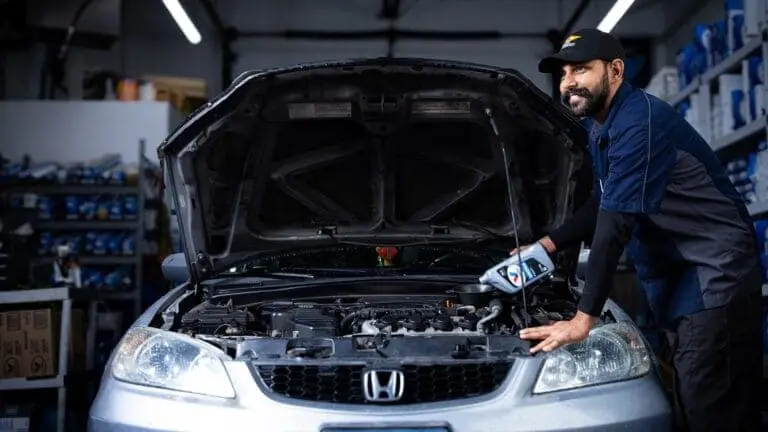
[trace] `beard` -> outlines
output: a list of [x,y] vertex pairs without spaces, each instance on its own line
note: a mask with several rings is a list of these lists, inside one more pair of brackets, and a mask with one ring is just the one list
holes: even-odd
[[[579,117],[593,117],[602,111],[605,107],[609,94],[609,83],[607,74],[605,73],[598,88],[592,91],[586,88],[575,88],[567,90],[561,97],[562,102],[570,107],[573,113]],[[584,100],[572,104],[570,101],[571,96],[578,96]]]

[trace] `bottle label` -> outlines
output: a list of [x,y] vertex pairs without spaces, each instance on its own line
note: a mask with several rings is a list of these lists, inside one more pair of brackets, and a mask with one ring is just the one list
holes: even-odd
[[521,271],[519,265],[513,264],[507,267],[507,278],[512,285],[517,288],[521,288],[523,281]]

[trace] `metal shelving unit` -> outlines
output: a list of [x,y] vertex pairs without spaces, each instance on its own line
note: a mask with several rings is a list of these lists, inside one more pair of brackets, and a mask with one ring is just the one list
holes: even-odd
[[[0,379],[0,392],[20,390],[56,389],[58,393],[57,431],[64,432],[67,399],[66,378],[69,365],[68,360],[69,339],[71,327],[72,304],[76,301],[86,301],[92,306],[101,301],[112,300],[131,300],[133,297],[131,293],[112,292],[103,290],[66,288],[44,288],[13,291],[0,291],[0,304],[27,304],[60,302],[62,305],[58,354],[58,370],[56,376],[43,378],[12,378]],[[86,368],[92,371],[95,354],[96,316],[96,308],[90,307],[87,319],[86,352]]]
[[[66,381],[72,304],[75,300],[88,303],[86,342],[86,370],[92,371],[94,367],[98,303],[108,301],[128,301],[133,303],[134,316],[141,313],[144,247],[145,238],[146,164],[144,160],[145,143],[142,139],[139,144],[138,181],[136,185],[61,185],[52,184],[30,185],[3,185],[1,189],[14,193],[58,196],[67,195],[137,195],[137,218],[130,220],[108,221],[63,220],[59,221],[40,221],[34,224],[36,230],[76,231],[119,230],[134,231],[136,247],[135,254],[128,256],[103,255],[99,256],[79,256],[80,264],[92,266],[133,265],[134,284],[130,291],[87,288],[47,288],[10,291],[0,291],[0,304],[28,304],[54,302],[62,302],[57,376],[47,378],[22,378],[0,379],[0,391],[44,389],[58,389],[58,431],[64,431],[66,407]],[[44,256],[31,259],[30,266],[52,265],[55,257]]]
[[58,356],[58,372],[56,377],[41,379],[20,378],[0,379],[0,392],[15,390],[48,389],[57,389],[58,394],[57,431],[61,432],[65,431],[66,401],[66,387],[64,383],[68,365],[68,354],[71,318],[72,300],[67,294],[68,289],[42,289],[38,290],[18,291],[0,291],[0,304],[16,304],[50,302],[62,302]]
[[[29,194],[55,196],[76,195],[135,195],[137,199],[137,218],[128,220],[41,220],[35,223],[36,230],[65,231],[133,231],[136,239],[136,249],[134,254],[129,256],[111,255],[90,255],[78,257],[81,265],[88,266],[134,265],[134,286],[131,292],[105,292],[99,296],[104,300],[133,300],[134,315],[138,316],[141,311],[142,300],[141,295],[141,285],[143,277],[143,246],[145,239],[145,217],[146,185],[145,174],[146,164],[144,160],[146,143],[141,139],[139,146],[138,180],[136,185],[113,185],[91,184],[74,185],[70,184],[8,185],[2,187],[9,192],[16,194]],[[31,267],[53,264],[54,256],[43,256],[31,259]]]
[[[703,110],[701,116],[705,118],[711,118],[712,89],[717,83],[718,79],[721,75],[739,70],[743,65],[743,61],[755,54],[760,54],[764,59],[768,59],[768,42],[765,30],[759,36],[749,41],[741,48],[702,75],[696,78],[676,95],[667,100],[672,106],[676,106],[689,99],[694,93],[698,93],[704,101],[701,106]],[[755,136],[761,132],[768,136],[768,123],[764,115],[757,119],[724,136],[715,139],[711,138],[711,131],[706,131],[704,138],[708,140],[715,151],[722,151]],[[768,82],[768,69],[763,69],[763,82]]]

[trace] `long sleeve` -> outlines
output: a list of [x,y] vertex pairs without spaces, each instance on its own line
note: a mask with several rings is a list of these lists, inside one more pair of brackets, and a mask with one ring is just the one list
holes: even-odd
[[559,251],[578,246],[581,242],[586,241],[593,236],[597,220],[599,207],[598,202],[594,195],[591,195],[589,199],[568,219],[560,226],[548,235]]
[[614,212],[599,210],[597,217],[597,221],[586,271],[585,285],[578,308],[583,312],[592,316],[599,316],[610,294],[613,279],[618,263],[626,245],[629,241],[636,222],[637,214]]

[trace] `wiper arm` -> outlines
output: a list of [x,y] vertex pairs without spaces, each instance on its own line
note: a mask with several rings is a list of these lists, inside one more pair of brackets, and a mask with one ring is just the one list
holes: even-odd
[[232,271],[225,271],[216,275],[216,278],[230,278],[253,277],[266,277],[284,279],[310,279],[315,277],[314,275],[305,273],[298,273],[282,271],[274,271],[261,267],[253,267],[244,270]]
[[358,268],[333,268],[311,267],[281,267],[281,272],[299,273],[312,275],[314,277],[338,277],[361,276],[376,274],[376,269]]
[[312,279],[318,277],[342,277],[368,275],[372,273],[365,269],[327,268],[303,267],[283,267],[274,270],[267,267],[251,267],[243,270],[232,272],[223,272],[216,276],[220,278],[257,276],[269,278],[284,279]]

